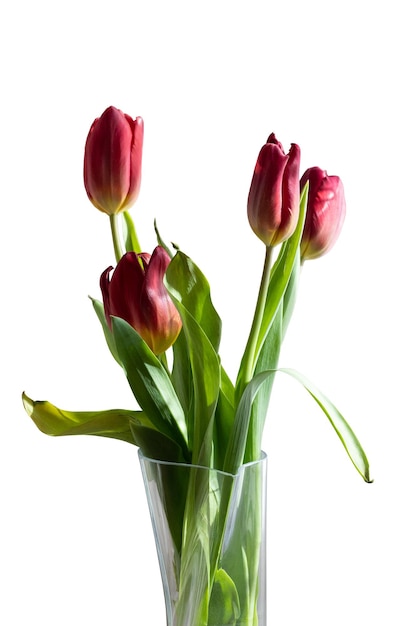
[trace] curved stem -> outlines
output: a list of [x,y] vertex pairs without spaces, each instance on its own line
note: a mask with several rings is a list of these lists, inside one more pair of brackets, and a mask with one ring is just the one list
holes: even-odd
[[110,220],[112,236],[113,244],[116,260],[117,263],[123,255],[122,247],[120,241],[120,235],[118,225],[118,216],[119,215],[115,214],[110,215]]
[[242,381],[245,386],[252,378],[256,363],[256,354],[259,335],[266,302],[273,257],[273,248],[270,246],[266,246],[265,258],[262,276],[254,316],[245,352],[245,366],[242,375]]

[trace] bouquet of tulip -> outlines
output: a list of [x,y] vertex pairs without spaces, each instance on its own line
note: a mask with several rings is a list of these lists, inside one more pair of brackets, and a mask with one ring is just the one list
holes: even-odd
[[[261,460],[262,433],[281,347],[294,305],[300,269],[305,261],[320,257],[332,247],[338,236],[346,213],[342,180],[314,166],[299,177],[300,148],[294,143],[287,154],[272,133],[259,153],[249,191],[247,210],[250,227],[265,245],[265,260],[252,324],[234,384],[219,359],[221,320],[211,300],[209,283],[195,263],[180,248],[164,243],[155,224],[156,246],[152,253],[143,252],[129,210],[138,197],[141,178],[143,119],[130,117],[111,106],[92,125],[85,145],[84,180],[88,197],[95,207],[109,216],[117,267],[108,266],[99,278],[103,301],[91,299],[112,356],[124,371],[139,409],[78,412],[62,410],[46,401],[34,401],[23,393],[24,408],[41,431],[51,435],[89,434],[116,438],[138,446],[143,456],[166,464],[159,488],[165,488],[164,514],[174,547],[176,589],[172,625],[258,624],[256,609],[260,522],[255,513],[250,534],[241,525],[239,553],[233,556],[230,567],[220,563],[233,489],[233,480],[220,491],[219,483],[196,472],[185,475],[175,470],[184,466],[214,470],[234,478],[243,467]],[[279,370],[297,379],[323,410],[360,475],[370,483],[368,460],[357,438],[334,404],[298,371],[283,368]],[[253,506],[261,492],[257,477],[241,496]],[[213,539],[206,527],[208,517],[217,530]]]

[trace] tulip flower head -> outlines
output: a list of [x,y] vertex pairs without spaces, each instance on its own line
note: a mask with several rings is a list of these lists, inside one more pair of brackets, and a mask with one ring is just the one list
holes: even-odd
[[309,182],[307,211],[300,249],[302,261],[317,258],[323,255],[331,249],[339,236],[345,217],[346,207],[343,184],[339,176],[328,176],[326,171],[316,167],[311,167],[303,175],[300,182],[301,191],[307,182]]
[[91,126],[85,145],[84,168],[84,183],[87,194],[93,205],[101,211],[109,215],[114,215],[130,207],[137,199],[139,192],[141,180],[142,149],[143,141],[143,120],[139,116],[134,120],[115,107],[111,106],[105,110],[101,117],[96,119]]
[[272,133],[261,150],[255,167],[248,198],[248,217],[251,228],[260,239],[268,246],[275,246],[290,237],[296,228],[299,215],[299,202],[300,196],[299,185],[300,150],[297,144],[292,144],[289,153],[286,155],[281,144]]
[[144,253],[127,252],[120,260],[110,278],[113,267],[107,268],[101,276],[100,285],[102,292],[104,309],[108,325],[111,329],[111,316],[120,317],[129,323],[138,333],[156,355],[163,353],[174,343],[182,327],[181,318],[168,293],[163,280],[170,258],[166,251],[161,246],[157,246],[152,255]]

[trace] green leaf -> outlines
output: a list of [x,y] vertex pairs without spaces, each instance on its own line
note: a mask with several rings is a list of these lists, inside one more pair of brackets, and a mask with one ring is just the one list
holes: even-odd
[[249,462],[258,458],[261,452],[263,430],[268,410],[270,397],[275,379],[275,375],[280,353],[282,340],[282,303],[267,334],[267,335],[257,360],[254,375],[255,377],[263,372],[270,371],[271,375],[266,379],[253,400],[251,418],[248,432],[244,462]]
[[231,626],[235,625],[240,615],[240,607],[239,596],[235,585],[232,579],[224,569],[220,568],[216,572],[209,605],[209,617],[208,626],[218,626],[219,624]]
[[183,329],[180,333],[172,347],[173,355],[173,362],[171,376],[172,383],[183,408],[185,415],[190,437],[192,436],[192,426],[190,422],[190,417],[192,420],[193,412],[193,388],[192,373],[188,350],[187,340]]
[[213,448],[214,456],[213,463],[214,467],[223,468],[227,451],[228,443],[230,439],[234,421],[235,413],[235,390],[233,385],[223,368],[221,368],[221,379],[218,403],[216,407],[214,430],[214,434],[213,438],[214,442]]
[[370,479],[369,468],[369,464],[365,453],[358,439],[345,419],[331,401],[307,379],[304,375],[293,369],[285,368],[281,368],[278,370],[290,375],[301,383],[318,404],[329,420],[341,441],[345,449],[353,464],[367,483],[374,482]]
[[[182,252],[178,251],[168,267],[165,278],[165,283],[174,301],[181,303],[187,313],[201,329],[212,345],[216,353],[220,344],[221,330],[221,320],[211,301],[210,286],[204,275],[192,260]],[[194,441],[195,410],[195,388],[191,360],[190,347],[193,341],[189,331],[184,329],[173,346],[173,354],[172,381],[185,412],[189,432],[190,440]],[[210,352],[208,346],[206,351]]]
[[99,301],[91,297],[90,297],[95,311],[101,324],[108,347],[111,353],[120,366],[121,364],[120,359],[119,359],[113,335],[107,323],[103,304]]
[[221,320],[211,301],[210,287],[208,282],[204,275],[194,262],[186,255],[182,252],[178,251],[170,263],[165,276],[165,282],[170,294],[186,308],[188,312],[195,320],[199,324],[217,352],[219,347],[221,335]]
[[[282,300],[275,315],[274,319],[267,333],[258,357],[255,369],[255,375],[267,370],[277,370],[282,343],[295,303],[300,265],[298,252],[293,266],[293,270]],[[274,376],[270,376],[262,386],[254,401],[252,409],[252,417],[249,430],[245,460],[258,458],[261,448],[263,430],[268,410],[270,397],[274,382]]]
[[[165,242],[162,238],[158,229],[156,219],[154,221],[154,228],[157,240],[158,245],[162,247],[167,253],[170,258],[172,258],[173,257],[173,253],[171,249]],[[175,249],[177,249],[177,247],[173,244],[172,244]]]
[[141,450],[144,455],[149,458],[166,461],[170,463],[185,463],[186,461],[180,447],[178,444],[157,430],[151,425],[145,425],[139,420],[132,420],[130,426],[133,436],[135,442]]
[[137,253],[141,253],[141,249],[138,238],[136,233],[135,226],[133,220],[128,211],[123,211],[125,231],[125,246],[126,252],[133,251]]
[[193,412],[192,424],[193,464],[209,465],[211,461],[214,419],[220,388],[220,362],[216,350],[220,337],[220,321],[211,303],[209,287],[207,281],[192,261],[181,252],[177,252],[167,269],[165,280],[167,288],[181,316],[187,351],[181,354],[181,363],[176,366],[187,374],[191,371],[192,377]]
[[112,326],[117,352],[122,363],[129,383],[136,399],[156,429],[177,443],[183,451],[186,458],[188,453],[187,444],[187,435],[184,412],[170,380],[169,375],[162,364],[139,335],[125,320],[112,316]]
[[[243,393],[238,405],[232,431],[230,438],[223,471],[235,474],[243,462],[246,446],[247,437],[251,416],[253,403],[261,387],[269,377],[274,375],[275,371],[265,371],[254,376],[252,380],[248,383]],[[257,459],[252,458],[248,461],[253,461]]]
[[200,326],[180,302],[176,301],[176,305],[182,318],[184,332],[187,339],[193,383],[194,405],[193,434],[193,455],[192,462],[196,464],[209,465],[212,452],[212,446],[214,419],[220,388],[220,362],[215,350]]
[[142,412],[138,412],[118,409],[102,411],[89,411],[77,412],[62,410],[47,401],[34,401],[23,392],[22,398],[25,409],[41,432],[53,436],[78,435],[94,435],[115,438],[135,445],[135,441],[130,426],[132,419],[148,424],[148,420]]

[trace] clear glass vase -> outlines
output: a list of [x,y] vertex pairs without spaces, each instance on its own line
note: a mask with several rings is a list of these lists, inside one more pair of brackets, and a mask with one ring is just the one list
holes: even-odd
[[156,543],[166,604],[167,626],[266,626],[266,552],[265,548],[266,476],[267,457],[263,454],[259,461],[243,465],[236,475],[205,467],[161,461],[146,457],[138,450]]

